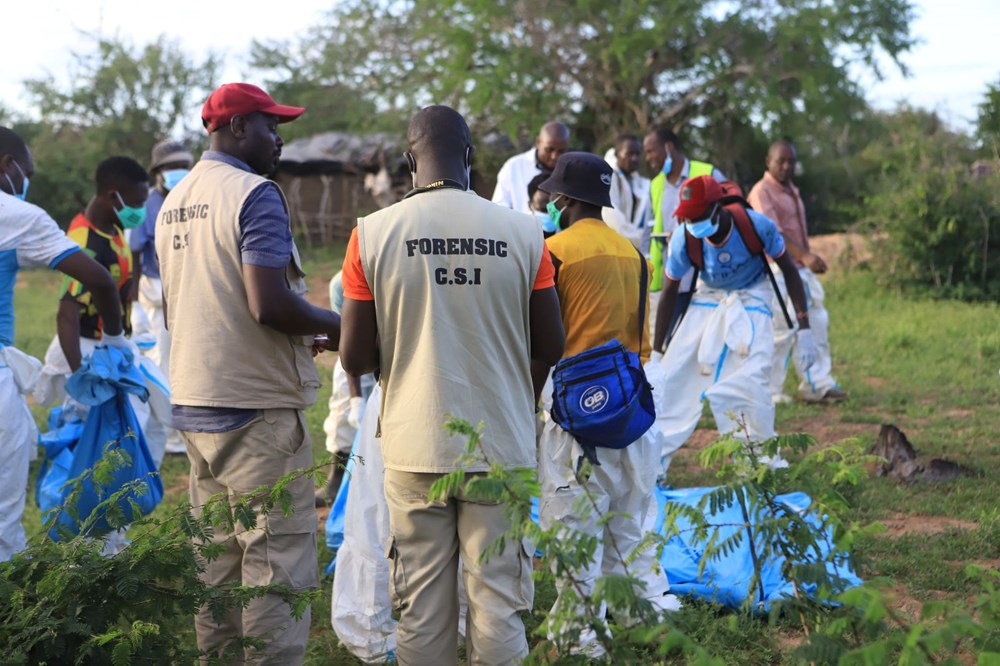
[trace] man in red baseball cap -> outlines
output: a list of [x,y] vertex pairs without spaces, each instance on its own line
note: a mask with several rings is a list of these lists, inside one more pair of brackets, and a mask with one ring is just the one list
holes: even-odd
[[[775,222],[746,207],[747,230],[739,230],[734,216],[742,211],[727,206],[722,186],[711,176],[702,175],[683,182],[675,217],[684,224],[669,241],[663,296],[660,301],[653,344],[654,354],[664,351],[668,322],[672,322],[680,279],[697,265],[699,273],[696,290],[661,359],[672,394],[658,409],[656,426],[660,430],[661,473],[665,476],[674,452],[691,436],[702,414],[702,399],[709,402],[720,434],[730,434],[745,440],[758,461],[776,468],[788,466],[778,455],[768,457],[755,446],[774,437],[774,410],[768,382],[774,348],[772,309],[773,294],[767,275],[771,272],[765,256],[773,259],[783,273],[797,317],[801,367],[811,367],[816,357],[802,284]],[[702,251],[693,253],[691,245]]]
[[[166,326],[172,334],[170,381],[174,425],[184,438],[191,467],[190,494],[195,513],[212,494],[242,495],[300,469],[312,467],[312,445],[302,411],[314,402],[320,382],[312,358],[315,334],[326,334],[336,347],[340,328],[339,315],[306,302],[304,276],[291,233],[286,202],[277,184],[265,177],[276,169],[283,144],[277,125],[302,115],[304,108],[280,105],[258,87],[245,83],[225,84],[209,96],[201,115],[210,136],[210,150],[166,196],[156,221],[155,244],[160,263]],[[319,585],[315,539],[317,523],[312,479],[304,475],[288,484],[293,512],[286,517],[280,509],[257,517],[257,529],[216,530],[212,540],[225,547],[218,559],[204,563],[203,581],[214,586],[234,581],[247,587],[278,583],[300,592]],[[297,621],[280,595],[268,594],[216,621],[207,607],[199,610],[195,623],[199,648],[217,657],[228,642],[248,635],[265,639],[263,649],[248,649],[234,661],[300,664],[304,657],[310,623],[309,609]]]
[[270,95],[257,86],[247,83],[229,83],[221,86],[210,95],[203,106],[202,113],[202,123],[210,135],[221,126],[229,123],[234,116],[258,112],[275,116],[278,123],[289,122],[296,119],[304,113],[305,108],[278,104]]

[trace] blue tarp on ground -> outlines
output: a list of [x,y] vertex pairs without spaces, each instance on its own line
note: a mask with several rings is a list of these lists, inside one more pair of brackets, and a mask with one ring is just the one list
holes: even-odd
[[[661,562],[668,578],[671,592],[680,596],[691,596],[738,608],[745,600],[754,569],[747,537],[734,550],[707,563],[702,576],[698,576],[699,563],[704,552],[704,544],[694,544],[691,539],[692,525],[684,520],[678,520],[676,525],[680,533],[670,538],[664,546]],[[325,573],[333,573],[336,562],[336,552],[342,543],[348,489],[354,462],[353,456],[347,467],[348,471],[336,497],[326,523],[326,543],[335,556]],[[703,487],[683,489],[657,489],[658,515],[654,530],[663,535],[665,505],[670,502],[695,508],[703,497],[716,488]],[[773,558],[763,566],[763,609],[768,609],[774,601],[793,595],[792,584],[781,575],[782,560]],[[720,528],[717,541],[721,542],[742,527],[735,527],[745,522],[738,504],[719,511],[708,519],[711,524],[728,526]],[[840,579],[846,589],[862,584],[846,560],[827,563],[827,570],[832,576]],[[793,511],[804,513],[810,505],[810,499],[805,493],[791,493],[777,497],[778,501]],[[819,556],[825,559],[829,556],[832,537],[828,530]],[[533,517],[537,522],[537,497],[533,504]],[[807,519],[818,527],[818,519],[811,515]],[[805,587],[805,594],[812,591]]]
[[[749,539],[745,537],[734,551],[707,562],[702,577],[698,577],[698,567],[704,553],[704,543],[693,544],[690,537],[693,525],[682,519],[675,524],[680,533],[668,539],[661,556],[661,562],[667,574],[671,593],[683,596],[692,596],[720,603],[732,607],[738,607],[745,601],[749,584],[754,572]],[[762,566],[763,599],[762,608],[767,610],[775,600],[793,596],[793,585],[782,577],[783,559],[773,557]],[[664,508],[667,502],[684,505],[695,508],[704,496],[716,489],[709,487],[682,489],[658,489],[657,498],[659,511],[655,529],[660,534],[664,533]],[[739,530],[745,531],[745,522],[738,503],[707,517],[711,525],[720,525],[717,542],[721,542]],[[839,579],[845,589],[861,585],[862,581],[855,574],[845,557],[827,563],[826,568],[832,579]],[[776,499],[791,510],[804,515],[813,526],[820,528],[818,517],[806,513],[811,501],[808,495],[797,492],[778,496]],[[833,542],[832,535],[827,527],[818,557],[828,560]],[[800,584],[800,590],[808,594],[814,590]]]

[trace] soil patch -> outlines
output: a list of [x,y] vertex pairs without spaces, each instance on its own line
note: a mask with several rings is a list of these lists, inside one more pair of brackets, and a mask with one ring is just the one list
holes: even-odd
[[979,524],[973,521],[963,520],[945,516],[927,516],[896,513],[891,518],[879,520],[887,529],[881,536],[892,538],[898,538],[909,534],[928,535],[940,534],[956,530],[973,530],[978,528]]
[[867,239],[859,233],[838,233],[813,236],[809,238],[810,250],[825,260],[831,273],[845,271],[860,264],[870,261],[872,254]]
[[873,437],[877,434],[876,430],[877,426],[863,423],[848,423],[831,420],[830,415],[821,413],[807,418],[798,418],[787,421],[780,430],[784,433],[800,432],[813,435],[817,442],[816,446],[821,448],[841,442],[846,439],[853,437],[858,437],[864,439]]

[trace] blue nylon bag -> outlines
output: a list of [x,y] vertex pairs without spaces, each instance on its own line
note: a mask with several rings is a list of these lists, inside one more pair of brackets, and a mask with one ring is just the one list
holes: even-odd
[[641,277],[639,296],[639,353],[629,351],[616,339],[559,361],[553,371],[553,404],[551,415],[555,422],[585,447],[624,448],[637,441],[655,422],[655,409],[651,387],[646,378],[640,358],[642,337],[646,324],[646,301],[648,270],[645,257],[640,253]]
[[[56,527],[62,525],[75,534],[80,533],[81,523],[87,520],[102,501],[132,481],[141,481],[140,485],[118,501],[128,523],[151,513],[163,498],[163,486],[134,411],[129,401],[129,394],[135,394],[145,401],[149,397],[143,377],[134,364],[131,351],[99,346],[67,382],[66,391],[78,401],[91,406],[78,440],[72,445],[64,445],[48,467],[43,479],[44,491],[39,493],[39,505],[43,512],[61,507],[71,490],[65,483],[86,474],[104,455],[106,449],[119,448],[129,455],[130,462],[115,471],[106,486],[100,486],[91,477],[84,481],[76,504],[79,520],[62,510],[49,532],[54,541],[60,539]],[[98,536],[113,530],[104,515],[99,515],[88,532],[88,536]],[[130,500],[136,503],[138,511],[133,512]]]
[[557,423],[584,445],[618,449],[625,448],[640,438],[654,424],[655,412],[651,387],[646,379],[638,354],[627,350],[616,338],[607,343],[560,361],[553,372],[553,401],[552,416]]
[[48,510],[59,506],[62,502],[62,487],[69,479],[69,469],[73,461],[72,448],[79,439],[83,431],[84,423],[77,417],[63,424],[63,407],[55,407],[50,410],[47,421],[48,431],[39,437],[43,450],[42,462],[39,469],[35,490],[35,499],[43,514]]

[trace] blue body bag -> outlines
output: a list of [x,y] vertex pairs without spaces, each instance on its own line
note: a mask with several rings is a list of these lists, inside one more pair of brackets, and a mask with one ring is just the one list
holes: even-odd
[[[67,392],[78,401],[91,407],[84,424],[71,423],[41,437],[47,454],[40,473],[36,497],[43,513],[60,508],[72,489],[67,482],[86,474],[104,454],[106,448],[119,448],[128,454],[130,462],[114,471],[106,485],[97,484],[92,477],[85,480],[75,504],[78,519],[63,509],[50,530],[51,538],[58,540],[57,526],[62,526],[77,534],[99,504],[130,482],[139,481],[139,485],[118,501],[128,523],[152,512],[163,498],[163,486],[134,411],[128,399],[131,392],[146,400],[148,396],[144,378],[134,364],[131,351],[99,346],[67,382]],[[104,515],[100,515],[88,531],[88,536],[98,536],[114,530]],[[50,428],[59,421],[50,417]],[[70,440],[74,435],[79,436],[75,443]],[[133,512],[132,501],[138,510]]]
[[640,358],[642,334],[646,325],[645,315],[648,272],[646,260],[640,253],[641,273],[639,312],[639,353],[629,351],[616,339],[559,361],[553,372],[553,404],[551,415],[555,422],[585,447],[625,448],[637,440],[651,427],[655,420],[655,409],[651,387],[646,378]]

